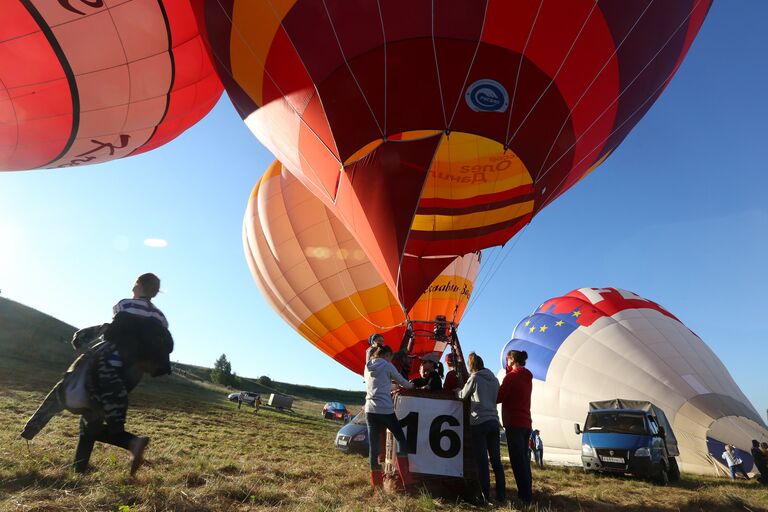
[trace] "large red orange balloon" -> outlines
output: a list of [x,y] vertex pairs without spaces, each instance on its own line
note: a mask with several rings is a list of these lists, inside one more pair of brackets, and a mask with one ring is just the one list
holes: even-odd
[[427,276],[426,265],[434,275],[439,265],[413,259],[458,255],[507,242],[535,214],[600,164],[621,142],[654,103],[681,63],[710,8],[711,0],[553,0],[541,1],[479,0],[425,1],[403,0],[288,0],[267,2],[230,0],[206,3],[203,16],[228,94],[254,134],[346,224],[394,291],[415,271]]

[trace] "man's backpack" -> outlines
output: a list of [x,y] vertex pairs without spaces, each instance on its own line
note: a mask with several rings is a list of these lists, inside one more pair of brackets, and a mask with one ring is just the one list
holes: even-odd
[[42,430],[53,417],[65,409],[76,414],[81,414],[98,409],[99,405],[93,397],[92,388],[93,368],[100,351],[110,349],[105,342],[100,342],[76,359],[66,371],[61,380],[57,382],[35,412],[26,423],[21,435],[24,439],[31,440]]

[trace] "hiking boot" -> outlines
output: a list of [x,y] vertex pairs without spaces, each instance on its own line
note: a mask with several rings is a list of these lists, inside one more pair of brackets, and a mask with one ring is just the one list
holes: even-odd
[[144,452],[149,442],[149,438],[147,437],[139,436],[132,440],[128,450],[133,454],[133,459],[130,468],[130,475],[134,476],[136,472],[143,463],[144,461]]

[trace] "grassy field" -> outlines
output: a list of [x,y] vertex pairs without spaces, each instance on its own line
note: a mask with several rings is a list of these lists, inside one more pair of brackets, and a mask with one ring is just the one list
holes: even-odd
[[[146,380],[131,396],[128,429],[151,438],[146,464],[133,479],[128,474],[129,454],[118,449],[97,445],[92,461],[95,470],[82,476],[72,473],[70,464],[77,439],[77,417],[67,413],[54,419],[29,446],[17,436],[22,426],[74,355],[60,337],[68,338],[74,328],[0,298],[0,511],[142,511],[349,510],[444,511],[479,510],[466,504],[434,500],[427,495],[372,497],[368,481],[366,458],[337,454],[332,445],[339,424],[319,418],[322,402],[299,397],[294,414],[262,409],[256,417],[249,408],[239,409],[224,399],[225,389],[191,378],[176,376]],[[768,510],[768,492],[751,483],[732,483],[724,479],[684,476],[680,483],[662,488],[642,481],[584,474],[579,468],[534,469],[534,505],[528,510],[543,511],[577,510],[582,511],[655,511]],[[315,388],[307,392],[310,398],[320,391]],[[508,486],[513,487],[513,476],[508,472]],[[503,510],[518,510],[513,502]]]

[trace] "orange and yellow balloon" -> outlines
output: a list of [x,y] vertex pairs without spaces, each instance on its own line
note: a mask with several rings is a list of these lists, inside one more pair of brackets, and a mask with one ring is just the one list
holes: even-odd
[[[368,337],[375,332],[383,333],[387,343],[397,348],[405,331],[406,317],[401,303],[390,291],[353,236],[322,202],[276,160],[253,189],[244,219],[243,234],[245,254],[253,277],[270,305],[305,338],[322,351],[352,371],[362,374]],[[480,255],[474,253],[454,259],[419,297],[408,313],[417,328],[428,328],[418,320],[431,320],[442,314],[450,321],[459,322],[469,300],[479,268]],[[443,351],[446,344],[427,337],[416,337],[415,355]]]

